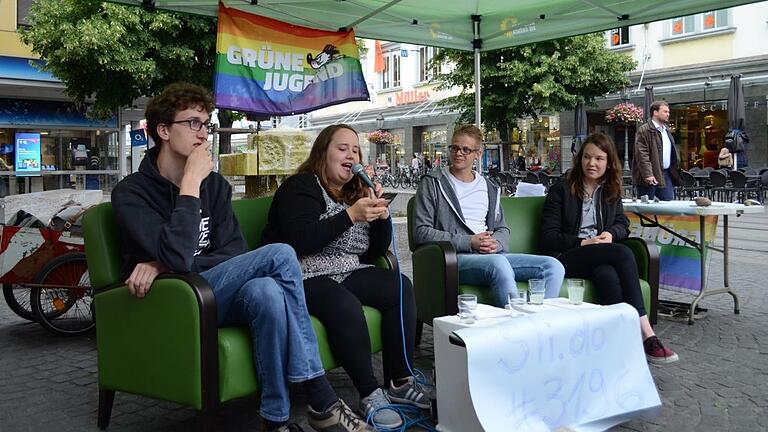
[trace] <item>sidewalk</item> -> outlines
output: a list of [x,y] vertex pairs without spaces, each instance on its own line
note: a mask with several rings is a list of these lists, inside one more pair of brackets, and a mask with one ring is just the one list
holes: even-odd
[[[768,215],[730,218],[731,244],[730,275],[741,302],[741,315],[734,315],[732,299],[727,295],[706,297],[700,306],[710,309],[706,317],[689,326],[685,323],[661,320],[655,330],[680,356],[680,362],[667,366],[650,366],[663,402],[660,417],[634,421],[621,426],[618,431],[751,431],[768,429],[768,320],[768,298],[765,287],[768,276]],[[28,323],[17,317],[0,300],[0,431],[96,431],[97,398],[95,336],[64,338],[53,336],[34,323]],[[187,431],[195,426],[195,411],[173,404],[117,393],[109,431]],[[221,409],[214,429],[218,431],[259,431],[261,422],[257,414],[258,398],[250,397],[225,404]],[[343,370],[335,370],[328,375],[338,394],[352,406],[357,406],[358,396]],[[411,275],[412,271],[404,218],[396,219],[397,251],[404,274]],[[428,374],[431,370],[433,353],[431,328],[427,326],[421,347],[416,352],[416,366]],[[304,419],[302,388],[298,386],[293,393],[293,418]],[[714,253],[709,278],[712,284],[722,280],[722,258]],[[662,292],[662,298],[690,301],[691,297]],[[376,355],[375,370],[380,373],[380,355]]]

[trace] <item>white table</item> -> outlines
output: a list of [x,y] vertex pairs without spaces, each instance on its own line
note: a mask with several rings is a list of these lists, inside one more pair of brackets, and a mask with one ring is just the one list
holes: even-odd
[[506,310],[478,304],[478,314],[481,318],[472,325],[461,323],[456,316],[437,317],[433,322],[434,335],[438,430],[442,432],[547,431],[563,427],[576,428],[581,431],[604,430],[659,407],[661,403],[646,362],[642,346],[637,311],[629,305],[598,306],[584,303],[580,306],[569,305],[566,299],[548,299],[543,306],[525,306],[531,313],[517,313],[513,318]]
[[[693,324],[695,309],[702,298],[711,295],[727,293],[733,297],[734,303],[734,313],[739,315],[739,302],[736,293],[730,288],[728,278],[728,218],[732,215],[738,216],[743,214],[764,213],[765,207],[761,205],[752,205],[748,206],[741,204],[714,202],[710,206],[702,207],[698,206],[692,201],[678,201],[644,202],[624,199],[623,204],[625,211],[635,213],[640,218],[642,226],[657,227],[675,236],[695,248],[700,253],[700,291],[691,304],[689,310],[688,325]],[[697,242],[663,225],[658,222],[657,215],[687,216],[699,216],[700,237],[701,241]],[[723,288],[707,289],[706,274],[705,247],[723,253],[723,275],[724,283]],[[714,216],[723,216],[723,249],[705,245],[705,216]]]

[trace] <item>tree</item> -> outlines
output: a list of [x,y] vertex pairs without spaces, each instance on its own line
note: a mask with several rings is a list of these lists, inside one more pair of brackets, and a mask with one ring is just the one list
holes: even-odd
[[[508,136],[508,124],[514,124],[517,118],[537,115],[544,112],[555,112],[572,109],[580,102],[592,103],[595,98],[625,87],[629,82],[626,73],[634,69],[636,63],[629,56],[609,51],[605,46],[602,34],[589,34],[481,53],[481,98],[482,120],[486,127],[498,129],[505,141]],[[436,77],[441,82],[440,90],[457,86],[463,90],[459,95],[446,99],[445,103],[456,104],[461,112],[461,121],[474,122],[474,61],[472,52],[452,50],[441,50],[435,57],[434,62],[450,62],[456,67]]]
[[[152,96],[172,82],[185,81],[211,88],[214,73],[216,34],[216,18],[157,11],[91,0],[37,0],[31,4],[29,17],[30,27],[20,29],[21,39],[46,61],[44,68],[62,80],[66,87],[66,94],[78,104],[93,98],[93,109],[89,115],[101,118],[109,117],[121,106],[131,105],[134,100],[142,96]],[[238,113],[219,113],[221,127],[231,127],[232,121],[238,119]],[[220,153],[229,153],[229,140],[222,134]]]

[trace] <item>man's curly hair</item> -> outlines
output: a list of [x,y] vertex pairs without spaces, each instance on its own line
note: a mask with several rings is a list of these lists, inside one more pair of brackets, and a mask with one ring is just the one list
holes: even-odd
[[158,149],[162,142],[157,132],[157,126],[160,124],[166,124],[174,121],[176,113],[187,109],[200,107],[210,115],[214,108],[212,95],[208,90],[198,85],[180,82],[169,85],[162,92],[151,99],[147,106],[145,113],[148,132]]

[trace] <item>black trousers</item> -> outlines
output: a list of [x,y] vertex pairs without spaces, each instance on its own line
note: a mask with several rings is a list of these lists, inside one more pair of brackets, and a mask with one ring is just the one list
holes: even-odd
[[561,254],[558,258],[564,266],[566,277],[590,279],[596,288],[599,302],[607,305],[625,302],[634,307],[638,312],[640,316],[646,315],[639,280],[635,258],[631,250],[625,245],[618,243],[596,244],[578,247]]
[[355,271],[340,284],[325,275],[304,280],[305,297],[309,313],[319,319],[327,329],[329,344],[335,358],[351,378],[361,397],[367,396],[379,386],[373,372],[371,356],[371,345],[366,322],[361,305],[372,307],[382,311],[383,363],[385,380],[410,376],[406,360],[413,366],[413,352],[415,345],[416,307],[411,281],[406,277],[402,276],[403,300],[403,317],[406,353],[403,353],[403,332],[401,328],[400,309],[399,273],[380,268],[372,267]]

